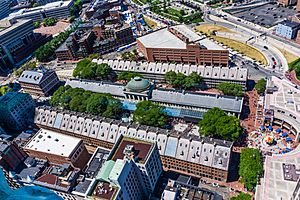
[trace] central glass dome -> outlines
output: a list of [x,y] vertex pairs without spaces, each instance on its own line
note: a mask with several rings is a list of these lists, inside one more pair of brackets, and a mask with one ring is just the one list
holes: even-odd
[[136,77],[132,79],[128,82],[128,83],[125,88],[126,88],[126,90],[133,92],[140,92],[145,91],[149,89],[151,85],[150,81],[147,80],[140,77]]

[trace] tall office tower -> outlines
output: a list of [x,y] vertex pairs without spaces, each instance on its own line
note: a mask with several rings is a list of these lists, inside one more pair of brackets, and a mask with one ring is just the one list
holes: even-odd
[[6,17],[10,14],[9,2],[5,1],[6,0],[1,0],[0,3],[0,19],[2,19]]
[[33,122],[34,113],[35,109],[35,104],[33,100],[29,94],[14,92],[9,92],[0,98],[0,122],[3,127],[7,129],[16,130],[20,130],[25,128]]
[[[93,190],[93,194],[95,197],[107,199],[136,199],[136,200],[149,198],[152,193],[157,182],[162,172],[162,164],[160,158],[159,151],[156,143],[125,137],[122,134],[113,148],[106,162],[98,175],[99,182]],[[102,191],[106,191],[106,193],[102,193]]]

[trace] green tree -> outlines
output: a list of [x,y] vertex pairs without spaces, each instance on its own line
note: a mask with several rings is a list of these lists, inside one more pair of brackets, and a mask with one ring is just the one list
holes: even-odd
[[84,91],[83,89],[79,89],[75,92],[77,93],[73,93],[72,98],[72,99],[69,104],[70,109],[74,111],[83,112],[85,112],[87,108],[87,101],[92,94],[92,92],[88,91]]
[[243,148],[241,152],[240,157],[239,174],[241,177],[241,181],[245,186],[248,190],[253,190],[256,185],[260,175],[262,174],[263,168],[262,157],[258,149],[248,148]]
[[76,29],[71,29],[73,30],[68,30],[64,32],[62,32],[58,35],[53,38],[53,39],[37,49],[35,52],[35,55],[38,61],[43,62],[49,61],[50,60],[54,57],[55,51],[67,38],[70,34],[70,33],[74,31]]
[[82,70],[90,64],[92,62],[88,59],[84,59],[82,60],[78,62],[77,61],[76,67],[73,71],[73,77],[79,77]]
[[136,105],[136,109],[133,114],[133,117],[134,121],[140,124],[151,126],[161,127],[165,127],[167,125],[168,119],[166,114],[163,110],[164,108],[153,102],[148,100],[149,101],[141,101]]
[[217,121],[216,127],[216,131],[222,139],[227,140],[232,140],[234,141],[238,139],[240,135],[243,131],[242,127],[240,126],[240,122],[238,118],[234,116],[230,116],[226,115],[226,116],[219,117],[221,118]]
[[252,198],[250,194],[243,193],[239,193],[239,195],[234,197],[231,197],[230,200],[251,200]]
[[78,0],[74,1],[74,8],[71,8],[70,11],[71,15],[79,16],[78,15],[79,13],[82,8],[83,3],[82,0]]
[[169,84],[174,85],[174,83],[176,79],[177,75],[176,72],[172,71],[168,71],[170,72],[165,73],[164,77],[165,79]]
[[176,87],[180,88],[184,86],[185,82],[185,80],[186,76],[182,73],[178,72],[180,73],[177,73],[175,81],[173,82],[173,86]]
[[12,91],[12,88],[8,86],[1,86],[0,89],[0,96],[2,96],[6,93]]
[[219,108],[213,108],[209,110],[203,115],[203,119],[199,122],[199,132],[200,134],[208,137],[219,138],[227,140],[233,141],[237,140],[242,133],[243,131],[242,126],[241,128],[239,119],[234,116],[228,116],[224,111]]
[[94,93],[90,91],[86,91],[80,88],[72,88],[69,86],[62,86],[55,91],[49,102],[51,106],[57,106],[74,111],[82,112],[86,112],[97,115],[100,114],[105,117],[116,118],[120,117],[123,110],[122,107],[122,103],[118,100],[107,94],[98,93]]
[[102,94],[93,94],[87,101],[87,107],[86,111],[89,113],[97,115],[97,114],[101,114],[105,112],[108,104],[108,100],[107,97]]
[[137,77],[143,78],[143,77],[140,73],[136,72],[120,72],[117,77],[118,80],[122,80],[127,81],[127,82],[131,80],[132,78]]
[[87,59],[89,60],[98,59],[102,58],[101,54],[97,53],[92,54],[88,55]]
[[60,102],[61,95],[66,91],[67,87],[61,86],[60,86],[54,93],[50,100],[49,99],[49,104],[52,106],[59,106]]
[[177,73],[173,71],[172,71],[165,73],[164,77],[167,82],[168,83],[175,87],[189,89],[197,86],[201,83],[202,79],[202,77],[195,72],[193,72],[188,76],[187,76],[182,73]]
[[87,67],[83,68],[83,69],[80,74],[79,77],[85,79],[93,79],[96,75],[95,76],[95,71],[93,70],[93,66],[92,68],[89,64]]
[[185,15],[185,13],[184,9],[181,9],[180,11],[180,15],[183,16]]
[[192,72],[189,76],[185,77],[183,86],[186,90],[187,89],[193,88],[199,85],[202,81],[202,77],[198,74],[196,72]]
[[266,80],[265,79],[261,79],[256,83],[255,88],[259,94],[261,94],[265,92],[266,88]]
[[108,64],[104,63],[106,64],[101,64],[97,65],[96,74],[97,78],[100,79],[107,79],[110,73],[111,73],[111,69]]
[[105,112],[103,114],[104,117],[111,118],[119,118],[121,113],[123,113],[122,103],[120,101],[110,100]]
[[57,19],[55,18],[51,18],[53,17],[49,18],[45,18],[43,21],[43,25],[46,26],[53,26],[57,23]]
[[224,95],[239,96],[243,96],[244,92],[243,93],[243,88],[242,86],[238,84],[228,83],[221,83],[217,85],[217,89],[222,91]]
[[100,79],[100,80],[104,79],[108,79],[109,76],[111,72],[111,69],[108,64],[99,64],[92,62],[88,59],[84,59],[77,63],[76,67],[73,71],[73,76],[76,77],[86,79]]
[[33,23],[34,27],[35,28],[39,28],[40,26],[40,22],[37,21]]

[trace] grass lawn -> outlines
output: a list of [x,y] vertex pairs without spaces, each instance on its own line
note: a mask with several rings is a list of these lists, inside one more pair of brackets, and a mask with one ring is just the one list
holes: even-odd
[[148,17],[146,16],[144,16],[144,20],[147,25],[152,29],[156,29],[158,26],[158,24],[154,21]]
[[258,61],[259,62],[265,65],[267,65],[267,60],[263,54],[261,52],[254,48],[248,45],[238,41],[227,38],[212,35],[212,32],[215,31],[230,33],[235,33],[235,32],[227,28],[221,26],[210,24],[206,24],[195,27],[195,29],[198,31],[211,36],[214,40],[219,42],[225,45],[238,52],[243,54],[248,57]]
[[168,14],[178,17],[182,17],[182,15],[180,11],[176,9],[170,7],[166,9],[166,12],[164,10],[162,11]]
[[291,63],[299,58],[299,57],[291,53],[290,53],[287,51],[283,49],[278,48],[279,51],[283,54],[286,59],[288,63]]
[[259,62],[264,65],[268,65],[266,64],[268,63],[265,57],[261,52],[254,48],[248,45],[238,41],[222,37],[216,36],[212,36],[213,39],[233,49],[238,52],[243,54],[248,57],[258,61]]
[[139,5],[142,6],[143,4],[141,1],[137,0],[132,0],[134,3]]
[[300,80],[300,56],[299,58],[290,63],[289,64],[289,70],[295,70],[296,75],[298,80]]
[[207,34],[211,34],[214,30],[215,31],[230,33],[234,33],[234,31],[228,30],[230,29],[221,26],[210,24],[202,24],[204,25],[197,26],[195,27],[197,31],[202,32]]
[[148,3],[147,0],[139,0],[140,2],[144,4]]

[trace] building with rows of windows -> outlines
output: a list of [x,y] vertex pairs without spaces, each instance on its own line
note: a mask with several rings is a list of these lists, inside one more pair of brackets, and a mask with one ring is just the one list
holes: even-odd
[[35,104],[32,98],[29,94],[13,92],[8,92],[0,98],[0,122],[4,129],[16,130],[20,130],[25,128],[33,122]]
[[24,19],[16,19],[7,17],[7,18],[1,20],[0,23],[0,71],[5,71],[9,68],[11,68],[15,65],[17,65],[32,54],[37,48],[44,44],[53,37],[48,35],[43,35],[39,33],[33,33],[34,28],[32,20]]
[[159,82],[165,82],[164,75],[168,72],[173,71],[177,73],[182,73],[187,76],[194,72],[200,75],[203,79],[203,86],[210,88],[215,88],[218,84],[226,82],[227,83],[232,83],[242,85],[244,90],[246,89],[248,76],[248,68],[233,68],[213,66],[196,65],[177,63],[178,64],[172,63],[150,62],[144,62],[128,61],[120,60],[94,59],[93,62],[100,64],[108,64],[111,69],[117,73],[122,72],[137,72],[141,74],[145,78]]
[[122,135],[128,137],[146,141],[156,142],[164,169],[181,173],[187,175],[200,178],[204,177],[221,181],[227,181],[232,150],[232,142],[210,138],[200,137],[191,133],[185,133],[152,127],[140,125],[133,123],[126,123],[119,120],[115,120],[96,116],[88,115],[81,113],[71,112],[50,107],[38,107],[36,110],[35,123],[38,127],[51,130],[75,137],[81,138],[87,144],[98,147],[98,146],[109,149],[113,148],[114,144],[118,142],[118,138]]
[[85,90],[100,93],[107,93],[112,95],[112,96],[121,100],[125,109],[132,111],[134,111],[136,103],[143,100],[150,100],[167,108],[170,116],[177,118],[182,118],[188,121],[197,121],[203,117],[203,114],[212,108],[217,107],[223,110],[227,113],[239,117],[243,106],[243,97],[237,97],[206,93],[193,92],[189,92],[182,90],[176,90],[159,88],[155,88],[155,84],[143,78],[135,77],[125,85],[106,82],[93,81],[74,79],[68,79],[65,83],[73,88],[81,88]]
[[34,21],[35,22],[41,22],[46,18],[66,19],[70,17],[71,15],[70,10],[74,7],[74,3],[73,0],[68,0],[70,1],[58,1],[46,4],[46,5],[41,6],[33,8],[27,8],[21,9],[18,11],[10,14],[9,16],[14,18],[17,19],[30,19]]
[[151,195],[162,172],[162,165],[157,145],[153,142],[130,138],[128,137],[120,136],[116,142],[109,155],[108,159],[104,164],[97,177],[98,182],[96,187],[92,188],[92,196],[94,197],[106,199],[145,199]]
[[86,165],[89,159],[89,155],[87,150],[84,145],[83,141],[81,139],[69,136],[52,131],[48,130],[40,129],[30,141],[28,142],[24,148],[24,150],[29,156],[41,159],[47,160],[52,163],[58,164],[62,164],[67,163],[72,164],[72,166],[77,167],[83,169]]
[[185,25],[176,25],[156,31],[138,38],[137,39],[137,43],[138,51],[143,54],[148,61],[153,62],[159,61],[160,62],[173,62],[206,65],[227,66],[229,58],[229,51],[218,45],[213,42],[207,38],[199,35],[192,31]]
[[23,90],[28,93],[35,96],[48,96],[53,89],[57,87],[59,83],[59,80],[54,70],[49,70],[45,69],[42,65],[40,65],[37,70],[25,70],[21,75],[18,80]]

